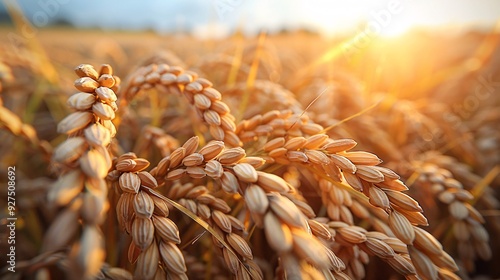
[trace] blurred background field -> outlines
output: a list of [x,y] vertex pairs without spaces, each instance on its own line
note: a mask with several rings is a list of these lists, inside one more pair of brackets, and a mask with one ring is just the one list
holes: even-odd
[[[360,2],[347,7],[319,1],[307,5],[304,1],[277,2],[273,4],[245,1],[178,2],[161,6],[133,3],[85,1],[77,4],[55,1],[37,1],[32,6],[26,1],[6,1],[1,9],[0,44],[0,76],[2,105],[34,129],[34,134],[14,132],[8,125],[10,115],[0,116],[0,169],[16,164],[18,171],[18,198],[20,220],[18,226],[18,261],[36,257],[54,212],[43,210],[44,195],[54,178],[49,161],[50,151],[67,137],[56,132],[57,123],[70,113],[65,101],[73,92],[74,67],[82,63],[112,65],[116,75],[124,79],[139,66],[159,61],[193,70],[214,83],[237,119],[247,119],[255,114],[277,109],[290,109],[295,112],[303,112],[323,127],[335,126],[328,133],[331,138],[352,138],[358,142],[357,148],[377,154],[386,166],[397,172],[410,188],[408,193],[420,202],[429,221],[428,230],[440,241],[460,266],[459,276],[465,279],[499,279],[500,243],[497,237],[500,233],[500,46],[500,10],[497,2],[444,1],[431,10],[429,1],[376,1],[372,4]],[[142,95],[129,106],[139,120],[119,134],[119,152],[133,151],[156,163],[161,159],[158,147],[147,149],[139,145],[147,125],[156,126],[182,143],[194,134],[188,121],[196,117],[178,101],[168,99],[166,108],[156,108],[152,101]],[[484,227],[489,234],[490,257],[470,248],[480,242],[471,237],[469,245],[457,246],[456,220],[450,218],[446,205],[421,177],[434,172],[448,172],[474,197],[470,203],[485,219]],[[321,212],[321,201],[316,193],[304,187],[304,196],[315,210]],[[367,265],[366,279],[381,279],[377,271],[390,270],[388,266],[376,267],[376,261]],[[107,252],[111,266],[129,267],[118,255]],[[388,6],[393,2],[404,7],[401,12],[390,14]],[[5,265],[5,239],[2,235],[0,261]],[[440,17],[439,10],[447,7],[451,14]],[[141,16],[137,18],[129,12],[135,9]],[[303,178],[302,185],[307,186],[307,180]],[[361,12],[347,13],[358,8]]]

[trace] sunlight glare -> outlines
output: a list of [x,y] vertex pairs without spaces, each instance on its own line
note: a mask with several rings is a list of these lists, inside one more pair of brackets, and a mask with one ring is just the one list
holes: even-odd
[[395,37],[403,34],[412,29],[421,25],[432,25],[432,18],[419,18],[420,7],[407,0],[360,0],[340,2],[341,1],[334,1],[316,0],[302,6],[300,10],[308,14],[308,22],[320,27],[326,35],[333,35],[354,30],[359,33],[365,33],[371,37]]
[[400,36],[406,33],[412,29],[419,26],[419,22],[415,21],[413,17],[408,16],[406,17],[402,17],[399,19],[393,24],[386,27],[382,28],[379,34],[382,37],[387,37],[391,38]]

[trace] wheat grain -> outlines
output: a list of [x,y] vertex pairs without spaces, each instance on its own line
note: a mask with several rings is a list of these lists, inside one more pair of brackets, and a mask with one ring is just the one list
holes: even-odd
[[[151,279],[157,275],[164,274],[184,278],[186,270],[183,255],[175,245],[180,243],[179,231],[176,224],[171,220],[167,218],[170,212],[165,201],[149,193],[149,188],[158,186],[155,178],[147,172],[142,170],[149,165],[148,161],[136,157],[133,153],[121,155],[117,160],[116,168],[121,167],[122,171],[117,180],[122,191],[116,210],[119,221],[122,226],[132,237],[133,242],[129,247],[129,261],[137,263],[134,278]],[[126,163],[120,165],[120,161]],[[130,172],[122,172],[126,169]],[[161,270],[165,267],[166,271]]]
[[232,273],[238,277],[238,273],[247,272],[241,266],[241,262],[247,264],[252,263],[253,255],[249,246],[245,240],[240,236],[234,233],[235,230],[244,230],[244,227],[239,220],[227,214],[231,209],[225,202],[215,198],[211,195],[206,187],[200,186],[195,187],[191,184],[183,185],[175,184],[169,194],[174,199],[178,200],[180,204],[191,210],[192,212],[208,222],[231,247],[242,259],[240,260],[231,252],[216,238],[211,238],[215,244],[223,250],[217,251],[223,258],[226,265]]
[[[66,165],[64,169],[68,171],[67,176],[63,173],[60,180],[56,183],[48,198],[64,206],[69,206],[68,210],[62,212],[58,223],[53,224],[45,236],[48,248],[58,249],[67,244],[76,232],[73,222],[67,218],[75,219],[80,215],[83,221],[83,230],[81,238],[70,253],[70,265],[74,268],[73,273],[90,276],[95,275],[100,269],[104,259],[102,236],[97,226],[103,222],[108,206],[106,185],[104,181],[111,164],[106,147],[110,141],[111,132],[106,132],[106,128],[98,126],[98,122],[102,121],[100,112],[77,111],[67,117],[59,123],[58,128],[59,132],[77,136],[67,140],[60,146],[56,150],[53,158],[54,162]],[[100,74],[89,65],[81,65],[76,71],[78,75],[83,77],[75,81],[75,88],[90,93],[94,96],[94,105],[103,103],[94,91],[101,85],[96,80]],[[61,238],[57,229],[64,225],[73,230],[65,230],[65,237]],[[106,116],[107,121],[113,118],[115,109],[111,109],[110,114]],[[82,189],[82,174],[85,178],[86,188]],[[75,211],[75,202],[71,203],[72,200],[77,201],[79,212]],[[78,104],[81,94],[72,99]],[[75,106],[79,110],[83,106]],[[85,137],[77,137],[81,133]],[[76,167],[72,164],[76,160]]]
[[[487,259],[491,258],[491,250],[488,245],[489,237],[481,224],[485,222],[481,215],[467,202],[467,198],[469,199],[473,197],[468,191],[464,190],[462,184],[453,178],[451,172],[445,169],[441,169],[437,165],[430,163],[422,164],[420,163],[419,167],[422,173],[419,183],[427,187],[432,184],[433,188],[429,188],[438,198],[441,202],[447,205],[448,211],[453,219],[453,233],[458,242],[458,252],[467,269],[472,270],[474,266],[473,261],[477,254],[480,258]],[[472,247],[470,241],[476,242],[476,246]],[[471,234],[473,230],[476,234]],[[421,250],[426,250],[422,247]]]

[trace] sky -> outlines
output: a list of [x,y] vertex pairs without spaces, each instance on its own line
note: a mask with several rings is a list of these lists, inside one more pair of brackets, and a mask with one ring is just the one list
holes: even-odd
[[[289,30],[301,28],[319,32],[326,35],[334,35],[360,31],[375,32],[383,36],[391,36],[400,34],[414,27],[423,27],[436,28],[451,27],[455,30],[461,31],[473,28],[491,29],[500,19],[500,1],[496,0],[324,0],[174,0],[167,1],[161,0],[138,1],[134,0],[93,0],[81,1],[59,0],[16,0],[27,18],[37,27],[43,27],[57,21],[64,20],[79,27],[127,30],[140,30],[151,29],[160,33],[187,32],[202,37],[224,37],[238,29],[248,35],[254,35],[263,30],[273,33],[285,29]],[[0,12],[6,8],[1,5],[15,0],[0,0]]]

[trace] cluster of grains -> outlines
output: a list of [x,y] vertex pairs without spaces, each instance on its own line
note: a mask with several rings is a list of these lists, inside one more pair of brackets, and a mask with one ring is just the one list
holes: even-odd
[[[437,229],[451,234],[444,234],[438,237],[450,241],[454,239],[459,242],[443,242],[448,252],[453,252],[463,273],[472,273],[475,268],[475,263],[478,259],[487,260],[491,259],[492,255],[488,231],[484,228],[485,220],[477,209],[497,211],[500,206],[498,196],[492,188],[486,185],[479,187],[480,191],[476,188],[484,178],[473,173],[472,168],[483,175],[494,168],[495,164],[489,164],[481,165],[487,157],[480,154],[474,145],[479,138],[478,132],[473,132],[474,126],[465,122],[453,122],[453,130],[442,126],[450,123],[450,119],[461,120],[446,104],[436,104],[429,108],[428,114],[417,107],[415,103],[407,101],[398,101],[396,106],[392,106],[395,111],[394,118],[384,118],[383,126],[387,126],[387,119],[392,129],[390,137],[394,137],[399,146],[407,142],[412,149],[429,150],[418,155],[418,161],[413,158],[407,164],[407,169],[411,172],[404,171],[409,178],[412,172],[419,175],[415,184],[422,194],[417,194],[439,208],[430,210],[440,209],[443,211],[429,211],[433,218],[445,221]],[[486,217],[490,227],[500,230],[498,215]],[[429,131],[440,140],[436,143],[422,138],[422,135],[429,135]],[[443,155],[441,151],[433,150],[445,143],[448,145],[441,150],[446,150],[447,155]],[[483,110],[479,115],[491,117],[491,110]],[[405,164],[403,154],[399,163],[395,162],[393,166]],[[487,122],[480,125],[489,131]],[[467,162],[476,164],[471,165],[460,162],[460,158]],[[450,231],[446,230],[444,225],[450,225]],[[475,137],[468,139],[471,134]],[[434,199],[438,202],[436,206]]]
[[209,129],[210,133],[215,140],[224,141],[227,145],[234,146],[240,146],[241,142],[235,133],[236,126],[234,122],[235,118],[230,112],[229,108],[225,103],[221,101],[222,96],[220,92],[212,87],[212,83],[204,78],[199,78],[196,73],[188,71],[184,71],[181,67],[164,64],[153,64],[140,68],[132,74],[130,79],[127,84],[120,93],[123,98],[124,103],[129,101],[141,91],[155,88],[162,93],[171,93],[179,95],[184,95],[195,108],[205,123],[209,124]]
[[326,218],[318,218],[313,221],[327,228],[332,237],[332,242],[330,242],[332,249],[346,265],[346,273],[353,279],[365,279],[366,273],[363,266],[369,262],[368,256],[373,255],[378,257],[389,264],[393,269],[408,279],[419,279],[423,275],[415,267],[425,267],[429,270],[433,270],[431,262],[427,261],[425,255],[432,256],[432,261],[445,268],[438,268],[438,274],[433,279],[458,279],[460,278],[450,271],[457,269],[452,258],[444,251],[438,241],[431,235],[425,231],[419,228],[415,228],[416,235],[415,246],[408,246],[396,237],[392,237],[378,231],[369,231],[358,226],[353,226],[342,222],[332,221]]
[[[464,188],[473,193],[473,188],[481,182],[483,178],[480,176],[472,172],[470,166],[459,161],[453,157],[444,155],[434,151],[425,154],[421,162],[415,162],[418,166],[423,163],[431,163],[437,166],[441,169],[445,169],[452,173],[454,178],[461,182]],[[475,197],[477,205],[484,209],[495,211],[500,208],[500,202],[492,186],[486,185],[482,188],[482,195],[476,195]],[[495,227],[499,220],[498,219],[493,223],[490,224]],[[500,230],[500,226],[498,226],[496,230]]]
[[212,238],[216,252],[224,262],[230,273],[234,275],[236,279],[263,279],[262,273],[259,267],[253,260],[253,255],[249,245],[242,235],[246,234],[243,223],[228,213],[232,210],[225,201],[210,194],[208,189],[204,186],[195,186],[191,183],[183,184],[177,183],[169,189],[168,197],[175,200],[208,223],[226,243],[230,248],[225,247],[214,235]]
[[[277,252],[280,261],[277,274],[285,278],[298,279],[308,278],[313,276],[320,279],[331,278],[335,275],[341,275],[344,266],[334,254],[320,240],[316,235],[312,234],[307,218],[303,212],[293,202],[284,195],[278,193],[272,192],[265,194],[259,186],[254,185],[247,189],[245,195],[245,200],[251,212],[255,206],[263,205],[266,207],[259,207],[258,212],[253,211],[252,215],[256,221],[262,220],[262,224],[269,246]],[[259,201],[267,196],[267,201],[261,202]],[[267,211],[261,211],[267,208]]]
[[483,226],[485,221],[481,214],[469,203],[475,198],[470,192],[464,189],[462,183],[453,178],[453,176],[449,170],[441,168],[434,164],[430,163],[424,163],[416,170],[420,175],[416,182],[433,197],[435,197],[446,206],[452,221],[453,234],[457,241],[457,246],[458,254],[462,263],[469,272],[473,270],[476,257],[486,260],[490,259],[492,255],[491,249],[489,245],[489,234]]
[[[285,195],[291,191],[291,187],[279,176],[255,170],[265,163],[263,159],[256,157],[246,157],[245,149],[239,148],[224,149],[224,143],[219,141],[212,141],[198,151],[198,137],[193,137],[169,156],[161,160],[159,164],[151,172],[159,181],[179,179],[186,175],[192,178],[198,179],[207,176],[215,180],[225,192],[232,194],[237,193],[243,196],[247,209],[257,226],[263,227],[269,244],[278,254],[282,261],[281,265],[287,276],[299,276],[312,270],[319,273],[323,270],[333,267],[338,267],[337,263],[333,265],[328,257],[328,250],[315,236],[311,235],[305,214]],[[225,233],[232,229],[231,219],[222,212],[219,218],[226,221],[224,222],[213,220]],[[182,201],[188,208],[201,215],[199,207],[200,203]],[[229,267],[233,266],[237,267],[237,263],[231,258],[232,254],[225,254],[224,258]],[[235,252],[247,252],[239,255],[246,258],[250,257],[246,249],[234,247]],[[207,195],[201,197],[208,197],[213,206],[222,203],[217,199]],[[309,264],[300,260],[309,259]],[[241,243],[237,243],[241,247],[246,247]],[[302,264],[297,266],[297,262]]]
[[410,259],[406,245],[397,238],[391,237],[379,232],[369,232],[363,228],[356,226],[349,225],[343,222],[336,221],[332,221],[327,218],[319,218],[310,221],[313,231],[322,232],[331,248],[345,264],[346,268],[345,272],[353,279],[363,279],[367,275],[363,266],[369,262],[368,255],[374,255],[382,259],[392,266],[397,272],[408,278],[416,273]]
[[[265,136],[271,139],[278,137],[302,137],[308,135],[312,135],[321,134],[323,127],[315,123],[311,122],[308,116],[303,114],[295,113],[290,110],[272,110],[262,115],[258,114],[249,119],[241,121],[236,128],[236,132],[237,134],[243,142],[249,142],[257,140],[260,137]],[[265,160],[273,160],[267,158]]]
[[109,173],[108,179],[118,185],[122,192],[116,206],[117,217],[120,227],[133,237],[129,246],[128,253],[128,258],[131,263],[136,263],[134,274],[134,279],[167,279],[167,276],[174,279],[187,279],[184,257],[177,245],[181,242],[177,225],[168,218],[169,209],[165,201],[149,191],[158,187],[156,179],[148,172],[143,170],[151,164],[146,160],[138,157],[132,153],[126,153],[117,158],[114,166],[114,170]]
[[[455,270],[456,266],[446,266],[442,267],[437,263],[432,262],[432,254],[438,255],[444,253],[440,244],[433,253],[426,251],[422,252],[412,248],[420,248],[416,243],[416,233],[418,225],[427,225],[427,221],[422,213],[422,209],[416,201],[402,192],[408,189],[396,173],[389,169],[377,166],[381,161],[376,155],[361,151],[348,151],[356,146],[356,142],[350,139],[342,139],[334,140],[323,134],[314,134],[308,137],[296,136],[277,137],[268,141],[263,147],[264,152],[277,163],[286,165],[292,163],[299,163],[311,169],[315,175],[324,174],[333,182],[343,182],[368,197],[370,204],[385,211],[389,228],[381,228],[402,241],[412,249],[411,256],[415,255],[414,265],[418,274],[429,279],[437,279],[439,269],[448,270]],[[353,223],[351,211],[346,207],[352,204],[345,192],[332,184],[320,183],[321,190],[329,199],[323,198],[327,206],[327,215],[334,221],[344,221],[349,224]],[[296,121],[295,126],[302,127],[303,123]],[[319,126],[314,125],[319,132],[323,129]]]
[[[212,178],[220,178],[223,171],[222,166],[219,161],[213,159],[222,152],[224,148],[224,143],[221,141],[211,141],[204,147],[197,152],[196,151],[199,145],[199,137],[192,137],[181,146],[176,149],[168,156],[163,158],[156,167],[151,170],[151,174],[156,178],[159,184],[163,183],[167,180],[178,180],[186,174],[188,174],[191,178],[198,179],[206,177],[207,175]],[[240,158],[244,156],[244,150],[240,148],[229,149],[240,152],[243,151],[243,154]]]
[[[51,205],[64,207],[57,216],[44,236],[43,251],[59,250],[71,244],[70,259],[71,269],[67,270],[74,277],[87,277],[94,276],[100,270],[105,256],[103,240],[99,226],[103,221],[109,206],[107,195],[108,191],[105,179],[112,164],[107,147],[116,133],[116,129],[111,121],[115,116],[117,97],[113,89],[117,87],[117,80],[112,74],[112,68],[108,65],[102,65],[98,72],[90,65],[82,64],[74,70],[80,78],[75,81],[74,85],[80,92],[73,95],[68,99],[69,106],[76,110],[60,122],[58,126],[58,132],[66,134],[70,137],[57,147],[53,154],[53,161],[59,168],[61,174],[48,193],[48,200]],[[71,243],[81,228],[81,235],[79,241]]]
[[344,188],[334,185],[333,182],[323,179],[319,179],[319,187],[321,191],[321,198],[323,203],[326,207],[328,217],[335,221],[341,221],[352,226],[354,223],[354,219],[353,215],[359,218],[364,219],[369,218],[370,215],[364,206],[352,198],[348,191]]
[[[329,248],[328,243],[332,238],[326,227],[315,221],[309,219],[301,220],[307,224],[307,230],[303,227],[292,224],[288,221],[284,220],[280,210],[276,211],[271,207],[270,211],[264,216],[264,230],[270,246],[278,252],[280,261],[276,274],[280,279],[296,279],[350,279],[344,272],[346,267],[342,260]],[[295,209],[290,213],[298,215]],[[313,257],[314,254],[322,254],[322,255]]]

